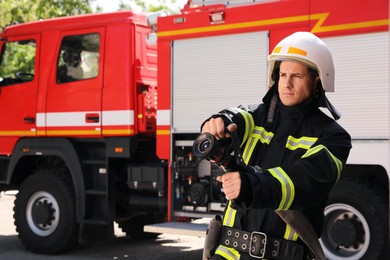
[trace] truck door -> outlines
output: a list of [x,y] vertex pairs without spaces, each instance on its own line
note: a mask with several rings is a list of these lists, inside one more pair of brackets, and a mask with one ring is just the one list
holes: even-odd
[[98,137],[101,135],[101,124],[102,120],[101,107],[101,102],[103,75],[102,62],[103,58],[101,54],[103,49],[104,29],[95,29],[71,31],[62,33],[57,51],[57,59],[53,65],[54,68],[47,92],[47,107],[45,115],[46,135],[51,136],[70,136],[81,137],[79,136]]
[[37,99],[38,77],[38,57],[39,35],[25,35],[27,36],[10,37],[2,43],[0,62],[0,154],[11,154],[16,141],[21,137],[32,136],[36,136],[36,119]]

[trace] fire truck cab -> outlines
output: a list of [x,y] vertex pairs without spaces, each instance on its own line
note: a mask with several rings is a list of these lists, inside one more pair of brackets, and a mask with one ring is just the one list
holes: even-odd
[[71,248],[80,241],[101,239],[113,236],[113,224],[115,220],[127,234],[135,237],[155,235],[143,233],[143,224],[163,221],[165,214],[166,162],[158,158],[155,151],[155,118],[157,103],[157,60],[156,47],[150,47],[145,43],[149,29],[144,16],[125,11],[108,14],[98,14],[50,19],[6,27],[0,36],[1,57],[0,62],[0,160],[0,190],[19,190],[15,202],[14,212],[16,229],[23,244],[33,252],[47,254],[59,253]]

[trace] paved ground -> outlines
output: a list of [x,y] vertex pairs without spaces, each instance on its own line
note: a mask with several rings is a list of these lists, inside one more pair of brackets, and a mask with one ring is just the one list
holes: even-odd
[[85,245],[67,254],[58,256],[50,256],[33,254],[25,250],[17,236],[13,222],[13,209],[14,195],[4,195],[3,192],[0,196],[0,260],[46,260],[51,259],[60,260],[71,259],[75,260],[104,259],[139,259],[146,260],[150,259],[189,260],[200,260],[202,256],[202,250],[204,238],[188,236],[162,234],[155,240],[146,241],[129,239],[119,230],[115,229],[116,238],[104,243]]

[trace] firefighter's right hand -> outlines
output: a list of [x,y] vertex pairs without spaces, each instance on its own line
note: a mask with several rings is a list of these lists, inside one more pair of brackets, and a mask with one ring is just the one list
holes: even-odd
[[[225,132],[225,124],[222,118],[218,117],[216,118],[211,118],[209,121],[205,122],[202,128],[202,133],[207,132],[208,132],[215,136],[217,140],[221,139],[222,138],[226,138],[230,137],[228,133],[227,135]],[[233,123],[228,126],[228,130],[231,132],[232,132],[236,131],[237,127],[237,125]]]
[[232,200],[237,199],[240,193],[241,187],[241,180],[240,173],[236,171],[237,172],[228,172],[222,175],[217,177],[217,180],[222,183],[222,186],[225,194],[225,198],[228,200]]

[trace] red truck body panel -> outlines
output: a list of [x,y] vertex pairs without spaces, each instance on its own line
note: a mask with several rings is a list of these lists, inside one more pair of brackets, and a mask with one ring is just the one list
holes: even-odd
[[[87,15],[76,17],[56,18],[7,27],[1,37],[9,41],[18,40],[19,35],[25,39],[34,39],[38,48],[35,63],[35,76],[33,81],[1,90],[1,110],[10,112],[1,115],[8,115],[1,120],[5,122],[0,128],[0,154],[10,155],[18,139],[24,136],[52,136],[100,138],[104,136],[131,136],[141,132],[155,134],[155,118],[157,75],[157,62],[156,47],[145,45],[146,34],[150,31],[144,16],[125,11],[115,13]],[[68,35],[85,34],[89,32],[97,33],[102,40],[100,44],[99,69],[96,77],[90,79],[60,84],[56,83],[56,66],[58,59],[56,55],[61,38]],[[23,118],[31,118],[34,123],[28,123]]]

